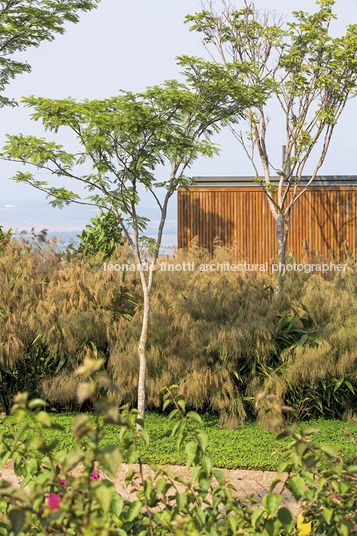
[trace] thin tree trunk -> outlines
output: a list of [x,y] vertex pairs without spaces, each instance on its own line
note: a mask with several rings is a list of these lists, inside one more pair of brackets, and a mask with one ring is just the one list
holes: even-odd
[[148,289],[144,289],[144,305],[142,327],[141,334],[138,346],[139,367],[138,388],[138,410],[139,414],[138,417],[143,420],[145,415],[146,387],[147,352],[146,354],[146,350],[149,324],[150,306],[150,294]]
[[285,219],[283,215],[279,214],[276,226],[277,239],[278,253],[278,260],[281,265],[281,266],[285,266],[286,258],[286,239],[287,237],[285,231]]
[[286,270],[285,272],[286,258],[286,248],[288,233],[288,228],[285,227],[286,223],[283,213],[279,213],[278,218],[276,222],[276,230],[278,253],[278,272],[276,281],[274,287],[274,297],[280,301],[285,280]]

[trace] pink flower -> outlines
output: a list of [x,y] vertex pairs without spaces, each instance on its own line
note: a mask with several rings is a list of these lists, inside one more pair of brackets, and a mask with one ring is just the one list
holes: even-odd
[[91,479],[94,480],[99,480],[101,476],[99,472],[99,471],[94,470],[91,475]]
[[334,494],[330,497],[333,499],[336,499],[337,501],[338,497],[338,494]]
[[51,493],[48,497],[48,505],[51,510],[55,510],[59,508],[60,507],[61,499],[59,495],[55,493]]
[[59,481],[62,486],[66,486],[66,480],[64,479],[59,479]]

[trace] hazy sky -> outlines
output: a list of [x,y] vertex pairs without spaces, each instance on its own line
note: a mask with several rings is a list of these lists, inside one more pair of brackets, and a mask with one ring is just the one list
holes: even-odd
[[[200,0],[102,0],[97,10],[82,15],[78,25],[68,25],[66,34],[56,37],[55,42],[42,44],[38,49],[30,49],[24,56],[32,66],[32,73],[21,75],[7,87],[6,94],[17,99],[29,95],[59,98],[70,96],[78,98],[101,98],[117,94],[119,89],[139,91],[150,85],[178,76],[179,71],[174,57],[181,54],[204,55],[199,35],[188,30],[188,26],[183,23],[185,15],[200,10]],[[356,147],[357,100],[353,100],[349,104],[338,126],[321,174],[357,174]],[[192,175],[250,175],[252,171],[249,162],[229,132],[220,134],[217,140],[222,146],[221,155],[213,160],[204,159],[197,161],[192,169]],[[28,109],[21,107],[16,109],[6,108],[0,109],[0,143],[3,143],[6,133],[42,134],[41,127],[28,119]],[[0,162],[1,169],[2,203],[30,200],[43,200],[44,196],[30,187],[13,183],[7,179],[17,169],[11,164]],[[311,10],[316,9],[312,0],[256,0],[256,6],[265,9],[275,9],[280,13],[288,13],[296,9]],[[336,31],[341,32],[348,23],[357,23],[357,0],[338,0],[335,8],[339,21],[336,25]],[[273,122],[270,147],[273,162],[280,165],[283,134]],[[233,4],[239,7],[244,3],[240,0],[233,0]],[[171,205],[171,215],[175,214],[175,200]],[[66,135],[61,135],[61,141],[66,143]]]

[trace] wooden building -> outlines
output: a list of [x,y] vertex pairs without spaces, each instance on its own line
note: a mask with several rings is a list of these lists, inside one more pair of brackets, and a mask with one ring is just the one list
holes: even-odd
[[[186,248],[196,236],[200,247],[212,248],[213,243],[216,238],[224,245],[230,247],[234,244],[238,248],[241,258],[251,263],[260,263],[271,262],[277,250],[275,222],[268,205],[266,196],[259,184],[253,182],[252,177],[195,177],[196,184],[187,191],[182,187],[178,192],[178,248]],[[319,176],[297,202],[292,209],[287,251],[291,251],[298,261],[305,259],[307,253],[328,258],[336,258],[349,251],[356,256],[357,250],[357,176]],[[306,178],[301,178],[301,184],[306,183]],[[277,176],[272,181],[278,181]]]

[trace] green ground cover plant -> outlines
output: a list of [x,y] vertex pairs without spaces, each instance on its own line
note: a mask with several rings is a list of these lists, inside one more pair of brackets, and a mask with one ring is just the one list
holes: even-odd
[[[95,410],[103,415],[103,422],[115,425],[119,432],[119,444],[101,445],[105,432],[96,413],[94,427],[89,415],[78,415],[72,425],[77,447],[68,453],[53,453],[54,441],[45,439],[44,431],[51,432],[62,429],[45,410],[45,402],[40,399],[29,400],[26,393],[17,395],[12,410],[13,419],[19,426],[17,432],[4,421],[5,432],[0,447],[0,465],[12,459],[16,474],[23,479],[21,488],[17,489],[5,481],[0,481],[0,534],[11,536],[58,534],[93,536],[161,535],[184,536],[209,535],[214,536],[259,535],[268,536],[309,534],[350,535],[356,533],[357,485],[357,470],[356,457],[347,460],[331,445],[316,446],[310,438],[317,430],[310,427],[298,432],[295,427],[289,427],[277,437],[289,439],[288,447],[282,452],[277,477],[260,503],[251,495],[242,500],[235,498],[233,487],[227,483],[223,472],[214,468],[207,435],[201,428],[201,419],[197,413],[187,410],[183,396],[178,393],[178,386],[164,389],[164,409],[172,409],[168,418],[174,423],[172,435],[176,437],[177,446],[185,444],[185,458],[187,470],[192,469],[191,477],[176,477],[164,467],[148,460],[155,477],[143,477],[140,444],[150,445],[149,435],[138,418],[138,412],[127,407],[118,408],[110,393],[117,389],[103,369],[104,360],[86,360],[76,373],[79,378],[77,393],[80,401],[90,398]],[[136,500],[125,500],[116,492],[111,480],[122,461],[137,464],[127,475],[126,484],[136,481]],[[293,517],[289,509],[281,506],[282,496],[274,490],[281,480],[301,506],[304,525]],[[283,408],[276,404],[276,400],[268,396],[272,420],[278,428],[282,425]],[[31,430],[31,435],[25,438],[24,433]]]
[[[277,470],[279,465],[279,451],[287,447],[289,440],[285,438],[277,440],[275,432],[266,431],[257,422],[246,422],[242,428],[235,430],[226,430],[219,426],[219,417],[206,414],[201,416],[201,428],[207,434],[208,442],[214,465],[219,468],[234,469]],[[168,419],[168,413],[148,412],[145,423],[145,428],[151,439],[149,446],[143,445],[140,449],[142,459],[148,458],[156,463],[165,464],[185,464],[185,451],[184,446],[178,451],[176,441],[172,434],[174,423]],[[332,445],[348,458],[352,458],[356,450],[356,445],[350,440],[357,436],[357,424],[345,423],[335,420],[318,419],[298,423],[297,430],[301,431],[305,426],[319,430],[311,436],[315,444],[319,446],[328,443]],[[47,440],[53,442],[53,452],[67,452],[75,448],[75,439],[72,433],[73,424],[78,416],[83,414],[74,413],[54,415],[50,416],[54,423],[62,427],[58,430],[44,431],[44,435]],[[103,445],[120,443],[120,432],[115,426],[105,425],[105,436],[102,441]],[[84,414],[89,416],[94,423],[95,419],[94,414]],[[10,425],[14,420],[9,416],[6,420]]]

